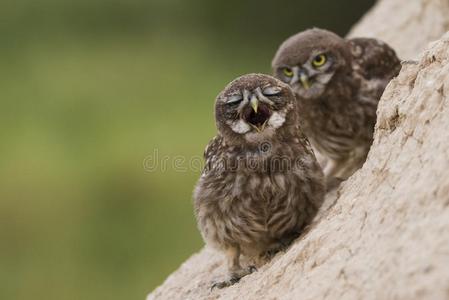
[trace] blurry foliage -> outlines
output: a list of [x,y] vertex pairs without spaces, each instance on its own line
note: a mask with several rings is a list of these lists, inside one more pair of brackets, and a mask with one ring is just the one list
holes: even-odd
[[191,195],[199,171],[176,172],[170,165],[166,171],[144,172],[143,159],[158,150],[160,158],[164,156],[198,156],[215,132],[212,101],[225,84],[238,75],[250,72],[269,72],[271,58],[279,43],[291,34],[312,26],[328,28],[343,34],[374,1],[286,1],[126,0],[14,0],[0,4],[0,167],[0,299],[141,299],[202,244],[192,212]]

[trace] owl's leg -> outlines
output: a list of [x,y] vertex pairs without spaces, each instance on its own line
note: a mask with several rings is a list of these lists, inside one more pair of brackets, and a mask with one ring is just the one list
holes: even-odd
[[347,178],[344,178],[340,177],[341,171],[344,166],[345,165],[347,160],[337,160],[329,159],[323,171],[325,177],[326,185],[326,191],[330,191],[340,185],[340,183],[346,179]]
[[282,238],[278,240],[275,244],[271,245],[268,250],[261,254],[261,258],[266,261],[271,259],[278,253],[282,251],[286,251],[297,237],[296,233],[295,235],[290,235]]
[[342,164],[343,164],[342,160],[340,160],[328,159],[328,160],[324,168],[323,167],[323,172],[326,179],[327,180],[336,177],[337,174],[341,168]]
[[338,170],[334,175],[335,177],[340,178],[344,180],[348,178],[359,169],[361,168],[366,160],[369,149],[369,147],[361,146],[362,147],[355,148],[348,158],[342,162],[341,166]]
[[326,164],[323,170],[323,172],[326,178],[330,177],[334,177],[334,176],[338,169],[339,165],[338,161],[331,159],[329,159]]
[[231,247],[226,250],[226,256],[228,264],[229,277],[226,281],[217,282],[212,285],[211,289],[217,288],[221,289],[232,285],[238,282],[243,277],[256,271],[256,269],[253,265],[246,268],[242,268],[240,264],[240,249],[237,245],[237,247]]
[[327,192],[328,191],[336,187],[342,182],[350,177],[354,173],[361,168],[366,160],[367,154],[370,148],[362,147],[358,147],[351,153],[347,156],[341,159],[337,160],[330,160],[326,166],[323,171],[326,179]]

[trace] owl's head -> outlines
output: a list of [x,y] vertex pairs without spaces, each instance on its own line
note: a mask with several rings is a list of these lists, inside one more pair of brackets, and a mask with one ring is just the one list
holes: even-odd
[[245,141],[249,142],[269,139],[289,127],[294,126],[296,118],[294,111],[295,107],[295,96],[289,86],[269,75],[257,74],[248,74],[240,77],[231,82],[225,88],[217,97],[215,105],[215,115],[218,131],[230,142],[240,142]]
[[349,74],[351,71],[351,62],[349,49],[345,40],[332,32],[325,30],[313,28],[299,33],[289,38],[281,44],[272,62],[273,71],[275,76],[284,82],[290,85],[296,94],[306,99],[311,99],[320,98],[338,74]]

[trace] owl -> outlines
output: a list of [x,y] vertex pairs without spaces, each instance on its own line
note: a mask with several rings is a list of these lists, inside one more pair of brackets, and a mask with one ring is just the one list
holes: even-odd
[[215,116],[218,133],[209,143],[205,151],[205,166],[194,192],[194,208],[199,229],[206,244],[223,252],[226,256],[228,275],[224,281],[216,282],[213,287],[222,288],[237,282],[244,276],[255,270],[254,266],[242,266],[240,259],[241,255],[260,263],[259,258],[272,254],[286,246],[301,233],[305,226],[310,223],[324,199],[324,182],[322,170],[316,160],[312,149],[300,127],[296,110],[297,103],[294,94],[288,85],[268,75],[250,74],[238,78],[231,82],[218,96],[215,103]]
[[315,151],[328,183],[336,179],[340,181],[347,178],[363,165],[372,142],[378,102],[388,82],[400,72],[401,64],[393,49],[378,39],[364,38],[344,39],[329,31],[320,29],[310,29],[299,33],[289,38],[281,44],[272,62],[274,76],[291,86],[296,96],[298,104],[299,122]]

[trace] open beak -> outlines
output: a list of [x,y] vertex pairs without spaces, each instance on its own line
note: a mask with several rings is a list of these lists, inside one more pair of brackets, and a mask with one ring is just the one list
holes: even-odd
[[310,86],[308,75],[307,77],[306,73],[302,72],[299,74],[299,78],[304,88],[307,90],[311,87]]
[[265,103],[265,101],[260,101],[256,94],[252,94],[254,95],[249,95],[249,105],[246,106],[242,113],[242,119],[252,127],[259,132],[263,131],[265,129],[269,119],[272,113],[271,106],[269,103]]
[[250,104],[256,114],[258,111],[258,100],[256,96],[254,95],[251,97]]

